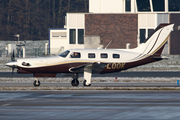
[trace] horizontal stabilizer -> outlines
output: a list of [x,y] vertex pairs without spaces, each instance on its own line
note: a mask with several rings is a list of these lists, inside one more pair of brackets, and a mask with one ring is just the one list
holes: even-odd
[[155,56],[151,58],[154,58],[152,59],[160,60],[165,59],[165,60],[169,59],[169,57],[163,56]]

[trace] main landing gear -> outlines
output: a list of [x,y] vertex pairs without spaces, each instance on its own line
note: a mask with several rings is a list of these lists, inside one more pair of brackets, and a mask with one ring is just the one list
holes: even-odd
[[91,86],[91,84],[87,85],[86,83],[88,82],[85,80],[83,82],[84,87],[85,86]]
[[40,86],[41,83],[40,82],[36,77],[35,80],[33,83],[33,84],[35,87]]
[[[73,74],[72,78],[74,79],[71,81],[71,85],[74,86],[78,86],[79,85],[78,74]],[[84,86],[91,86],[91,84],[89,84],[87,85],[87,81],[85,80],[84,79],[83,84]]]

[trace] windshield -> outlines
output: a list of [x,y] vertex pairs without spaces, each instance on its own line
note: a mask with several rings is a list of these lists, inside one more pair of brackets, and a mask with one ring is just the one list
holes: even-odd
[[59,55],[59,56],[64,57],[66,57],[69,53],[71,51],[68,50],[64,52]]

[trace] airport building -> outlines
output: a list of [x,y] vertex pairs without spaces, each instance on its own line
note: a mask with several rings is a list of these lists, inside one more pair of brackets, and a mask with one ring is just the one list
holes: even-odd
[[163,52],[165,54],[171,54],[173,55],[180,54],[180,1],[178,0],[89,0],[89,13],[67,13],[65,20],[64,28],[55,29],[51,28],[49,30],[49,50],[50,54],[56,54],[61,52],[67,49],[76,48],[105,48],[109,49],[113,48],[122,49],[127,48],[127,49],[136,47],[140,44],[144,43],[148,37],[157,26],[161,23],[175,23],[174,30],[172,32]]

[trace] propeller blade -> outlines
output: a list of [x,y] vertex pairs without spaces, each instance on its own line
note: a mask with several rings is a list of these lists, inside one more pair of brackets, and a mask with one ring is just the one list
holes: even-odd
[[11,55],[11,61],[15,61],[15,58],[14,49],[13,52]]
[[12,70],[12,76],[14,72],[14,68],[15,68],[13,65]]

